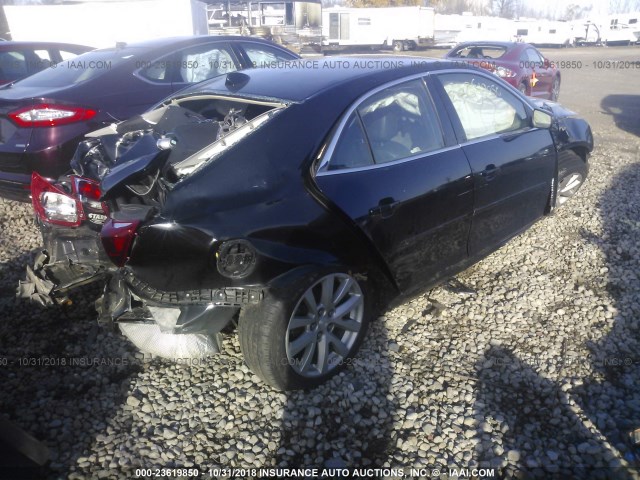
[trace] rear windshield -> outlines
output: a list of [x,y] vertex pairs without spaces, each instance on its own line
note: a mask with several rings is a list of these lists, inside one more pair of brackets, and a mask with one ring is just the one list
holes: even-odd
[[468,45],[454,51],[450,56],[458,58],[483,59],[500,59],[506,52],[507,48],[499,45]]
[[27,87],[61,87],[73,85],[101,76],[126,61],[138,56],[147,50],[140,48],[127,48],[123,49],[107,49],[94,51],[65,60],[27,78],[15,84]]

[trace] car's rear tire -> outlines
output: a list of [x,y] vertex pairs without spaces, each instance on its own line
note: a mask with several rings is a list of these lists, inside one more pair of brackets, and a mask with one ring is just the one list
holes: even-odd
[[586,179],[588,170],[586,163],[579,155],[572,151],[565,151],[560,154],[558,161],[558,186],[556,200],[556,206],[561,206],[574,196],[581,187]]
[[265,382],[280,390],[291,390],[314,387],[324,382],[345,367],[349,360],[357,351],[367,330],[370,309],[366,283],[347,273],[319,271],[306,276],[288,288],[267,294],[262,304],[243,308],[240,316],[238,329],[240,346],[246,362],[253,372]]
[[393,51],[397,53],[400,52],[404,51],[405,48],[404,43],[405,42],[399,41],[393,41],[392,47],[393,45]]
[[557,76],[553,81],[551,90],[550,95],[550,100],[554,102],[558,100],[560,88],[560,80]]

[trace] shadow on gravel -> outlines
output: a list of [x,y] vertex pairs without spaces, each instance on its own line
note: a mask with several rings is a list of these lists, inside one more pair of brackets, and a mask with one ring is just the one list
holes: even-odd
[[[387,460],[393,465],[391,438],[394,418],[397,407],[389,394],[393,370],[388,358],[387,334],[384,322],[380,319],[371,322],[364,342],[357,356],[349,361],[346,369],[328,382],[313,390],[288,392],[281,428],[282,437],[275,461],[278,467],[285,468],[307,467],[320,469],[361,468],[371,468],[382,467]],[[339,478],[338,474],[330,478]]]
[[[10,422],[48,447],[51,462],[40,470],[16,466],[15,456],[3,455],[0,465],[0,479],[33,478],[67,478],[77,467],[81,457],[88,457],[90,448],[99,434],[113,429],[109,426],[112,418],[125,402],[127,389],[133,375],[139,368],[125,344],[100,331],[95,321],[96,314],[91,299],[95,298],[95,292],[84,291],[73,297],[77,303],[69,309],[45,308],[15,298],[15,288],[24,271],[24,267],[31,259],[31,254],[25,254],[11,261],[15,265],[22,264],[19,275],[16,268],[0,279],[0,357],[6,364],[0,367],[0,413],[1,420]],[[114,452],[103,452],[104,459],[94,458],[92,463],[108,463]]]
[[581,406],[610,442],[634,468],[640,478],[640,437],[636,440],[639,444],[634,446],[628,433],[640,428],[640,354],[640,250],[639,246],[640,232],[640,162],[626,168],[614,177],[610,187],[602,194],[599,205],[603,224],[603,233],[600,237],[588,232],[581,232],[585,239],[596,244],[606,257],[608,271],[606,275],[606,290],[613,301],[612,305],[594,306],[609,313],[610,319],[602,322],[601,329],[608,334],[589,344],[591,367],[595,373],[594,379],[573,390],[582,402]]
[[601,102],[601,107],[604,113],[613,116],[616,125],[621,129],[640,137],[640,95],[633,95],[618,94],[606,96]]
[[[542,479],[587,478],[602,478],[633,479],[625,468],[614,470],[608,466],[613,457],[605,438],[594,434],[587,427],[590,423],[565,390],[554,382],[538,374],[535,369],[514,355],[510,350],[492,346],[477,365],[478,377],[477,395],[474,407],[476,418],[482,418],[477,434],[481,440],[476,447],[476,455],[481,467],[496,468],[500,478],[538,478]],[[494,419],[501,421],[508,427],[499,432],[486,427]],[[533,438],[545,445],[545,450],[531,452]],[[505,456],[509,463],[505,468],[499,468],[504,463],[495,464],[493,458]]]
[[[538,374],[535,368],[506,349],[492,346],[477,366],[478,392],[475,406],[476,416],[489,424],[492,418],[504,421],[509,428],[499,433],[479,426],[478,433],[482,440],[475,451],[481,466],[500,467],[489,463],[501,453],[510,460],[511,465],[502,470],[502,476],[509,478],[520,475],[526,478],[605,478],[626,479],[639,478],[640,445],[633,446],[628,433],[640,427],[640,357],[640,276],[640,252],[637,245],[640,234],[640,163],[625,169],[614,178],[610,188],[601,195],[599,207],[603,221],[603,234],[599,236],[587,231],[581,231],[583,238],[601,248],[607,260],[606,292],[598,285],[577,279],[574,288],[577,292],[588,288],[594,292],[592,309],[601,313],[598,331],[594,332],[595,341],[587,344],[590,354],[589,359],[562,357],[561,362],[578,362],[581,378],[568,378],[565,384],[559,385]],[[543,439],[546,450],[531,452],[529,439]],[[521,458],[521,452],[527,452],[526,458]],[[612,296],[613,305],[607,301]]]

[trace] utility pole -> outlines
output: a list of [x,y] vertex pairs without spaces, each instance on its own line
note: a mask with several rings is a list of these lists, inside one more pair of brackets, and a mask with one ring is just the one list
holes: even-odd
[[0,38],[6,40],[10,40],[12,39],[10,30],[4,9],[4,5],[10,3],[10,0],[0,0]]

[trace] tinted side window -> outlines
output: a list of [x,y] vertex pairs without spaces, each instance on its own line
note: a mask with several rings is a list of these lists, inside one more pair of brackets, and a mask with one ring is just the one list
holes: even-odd
[[230,52],[222,45],[199,45],[201,46],[191,47],[184,50],[179,53],[177,62],[178,70],[178,82],[195,83],[237,70],[236,65]]
[[254,68],[261,68],[265,66],[270,66],[282,61],[292,60],[294,56],[281,51],[275,48],[265,45],[249,43],[243,43],[242,46],[250,60]]
[[424,86],[421,80],[415,80],[406,83],[390,87],[374,95],[368,99],[358,108],[376,163],[384,163],[435,150],[444,147],[444,142],[437,115]]
[[24,52],[18,51],[6,51],[4,52],[0,52],[0,80],[7,82],[28,76],[27,63]]
[[368,166],[374,163],[368,143],[365,136],[359,116],[354,113],[350,117],[345,126],[337,143],[329,164],[329,170],[335,170]]
[[528,58],[529,62],[532,62],[536,64],[542,64],[543,62],[542,58],[540,56],[535,50],[531,49],[527,49],[526,53],[527,53]]
[[155,83],[171,83],[170,67],[172,63],[170,55],[161,59],[151,62],[150,64],[139,71],[139,75]]
[[64,50],[60,49],[59,52],[60,56],[63,61],[68,60],[79,55],[76,53],[69,51]]
[[468,73],[456,73],[454,74],[443,74],[438,77],[442,83],[447,94],[461,122],[467,140],[478,138],[489,135],[518,130],[528,125],[527,111],[523,103],[505,88],[497,83],[482,76]]
[[34,64],[30,66],[30,70],[33,72],[39,71],[50,67],[56,63],[55,58],[52,56],[50,51],[43,49],[39,50],[35,50]]

